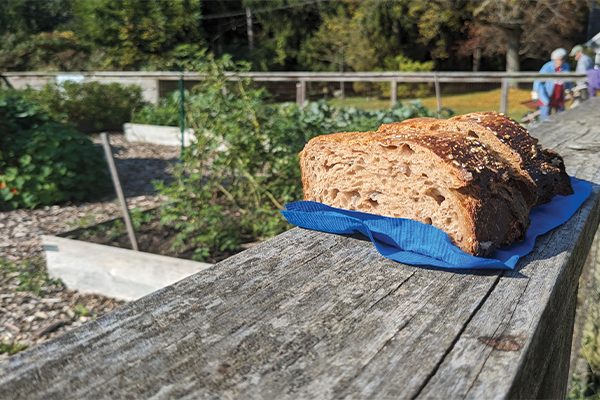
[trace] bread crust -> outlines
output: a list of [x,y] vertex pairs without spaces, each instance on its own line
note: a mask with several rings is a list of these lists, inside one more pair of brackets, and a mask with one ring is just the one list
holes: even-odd
[[535,183],[537,190],[537,204],[547,203],[556,195],[568,195],[574,193],[569,180],[562,157],[555,152],[548,149],[543,149],[539,144],[537,139],[529,135],[528,130],[512,119],[502,114],[493,112],[478,112],[453,117],[449,121],[466,121],[473,122],[493,132],[502,144],[510,147],[520,157],[521,167],[527,171]]
[[480,144],[487,148],[490,152],[494,153],[494,157],[503,159],[508,167],[508,170],[515,180],[515,184],[518,184],[522,194],[529,205],[535,205],[538,201],[538,189],[529,171],[521,163],[522,159],[519,153],[499,140],[495,133],[490,129],[474,123],[469,120],[461,120],[457,121],[432,118],[415,118],[400,122],[384,124],[379,127],[378,132],[385,133],[400,133],[408,131],[414,132],[415,135],[447,135],[447,132],[452,132],[452,134],[465,137],[470,140],[470,145],[476,144]]

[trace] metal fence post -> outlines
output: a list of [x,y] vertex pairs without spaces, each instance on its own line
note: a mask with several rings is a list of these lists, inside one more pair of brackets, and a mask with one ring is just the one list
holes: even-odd
[[509,80],[506,78],[502,78],[501,83],[501,91],[500,108],[500,112],[506,114],[507,112],[508,107],[509,85]]
[[391,86],[390,95],[390,102],[391,108],[395,107],[397,103],[397,81],[395,80],[391,80],[393,81],[390,81]]
[[179,121],[181,138],[181,142],[180,157],[183,158],[184,152],[184,148],[185,144],[184,139],[186,126],[185,121],[185,97],[184,82],[183,73],[180,77],[179,82]]

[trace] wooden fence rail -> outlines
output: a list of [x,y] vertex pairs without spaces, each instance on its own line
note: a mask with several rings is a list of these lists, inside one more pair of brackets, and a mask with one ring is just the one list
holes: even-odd
[[0,363],[0,399],[191,398],[337,399],[342,398],[565,398],[579,277],[600,220],[600,111],[600,99],[594,98],[537,126],[532,133],[564,156],[568,173],[595,183],[592,196],[565,225],[538,239],[535,250],[520,262],[516,271],[446,271],[402,265],[382,258],[369,241],[297,229],[293,229],[168,287],[126,305],[101,318]]
[[[441,107],[441,83],[501,83],[502,89],[500,112],[506,112],[508,103],[508,86],[510,82],[532,82],[538,79],[549,79],[554,78],[578,80],[587,78],[585,74],[572,73],[548,74],[541,74],[537,72],[458,72],[454,71],[444,72],[349,72],[345,73],[335,72],[245,72],[241,73],[233,72],[226,73],[226,77],[231,80],[250,78],[258,82],[288,82],[296,84],[296,101],[303,105],[307,98],[307,92],[306,87],[308,82],[389,82],[391,87],[390,94],[390,103],[393,107],[397,102],[397,84],[402,83],[434,83],[436,95],[438,102],[438,112]],[[178,80],[182,77],[190,82],[203,79],[205,74],[193,72],[156,71],[84,71],[82,72],[7,72],[2,75],[15,87],[25,86],[28,82],[34,85],[61,77],[80,77],[85,80],[93,80],[111,82],[134,83],[141,85],[146,95],[146,99],[155,103],[158,101],[158,87],[160,81],[173,81]]]

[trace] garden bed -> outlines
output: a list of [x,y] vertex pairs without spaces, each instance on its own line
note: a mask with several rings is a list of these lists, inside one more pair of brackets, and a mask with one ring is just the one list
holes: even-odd
[[[141,212],[135,209],[132,213],[132,217],[135,228],[136,237],[140,251],[160,255],[190,260],[194,259],[194,248],[189,248],[178,251],[173,248],[174,243],[177,239],[177,230],[173,227],[161,224],[157,208]],[[89,227],[80,228],[57,235],[59,237],[83,241],[125,249],[132,249],[122,218],[118,217]],[[204,260],[209,263],[216,263],[252,245],[251,243],[241,245],[239,251],[227,251],[214,253]]]
[[[76,229],[56,236],[42,235],[42,241],[50,277],[62,280],[71,289],[75,289],[83,293],[100,294],[123,300],[134,300],[171,284],[188,276],[211,267],[213,262],[217,262],[232,255],[238,251],[220,252],[211,255],[208,259],[211,263],[193,261],[194,249],[174,250],[174,244],[177,240],[177,230],[161,223],[157,208],[145,211],[134,210],[131,215],[134,222],[139,251],[133,251],[124,225],[121,219],[117,218],[89,227]],[[251,243],[239,247],[238,252],[252,245]]]

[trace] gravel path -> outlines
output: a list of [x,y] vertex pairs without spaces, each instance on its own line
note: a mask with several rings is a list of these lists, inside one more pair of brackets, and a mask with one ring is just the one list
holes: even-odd
[[[119,206],[113,196],[97,202],[59,205],[33,210],[19,210],[0,213],[0,354],[0,359],[8,357],[8,351],[34,345],[69,330],[118,307],[123,302],[97,295],[85,295],[66,289],[58,282],[53,282],[46,277],[40,234],[55,234],[81,227],[91,225],[119,216]],[[118,170],[130,208],[136,207],[145,209],[157,206],[162,200],[155,194],[152,181],[169,179],[170,164],[180,155],[177,147],[163,146],[126,142],[121,134],[112,134],[110,138]],[[98,137],[93,140],[99,144]]]

